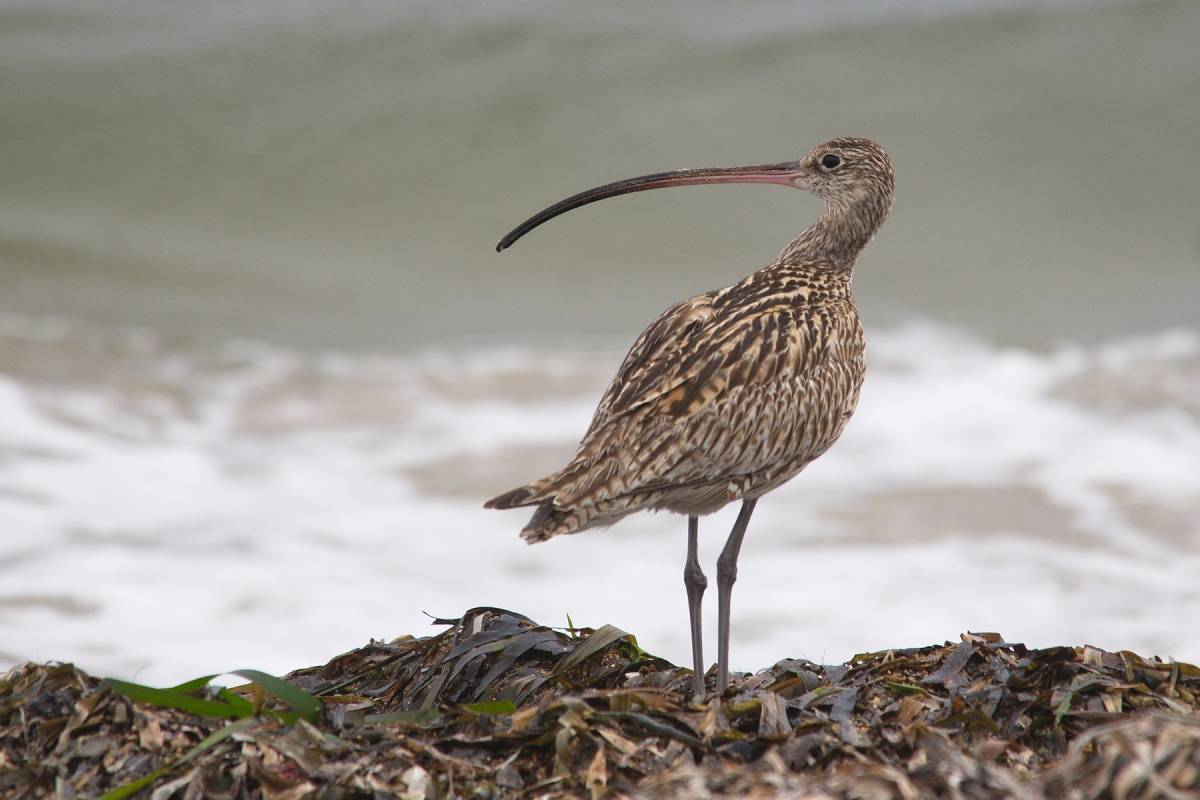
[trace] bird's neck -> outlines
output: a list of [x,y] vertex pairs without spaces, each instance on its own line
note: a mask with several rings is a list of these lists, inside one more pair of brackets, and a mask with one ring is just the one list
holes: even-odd
[[851,271],[858,256],[880,227],[890,211],[891,197],[881,195],[858,198],[848,201],[828,201],[818,219],[787,246],[777,259],[781,265],[802,264],[825,267],[835,270]]

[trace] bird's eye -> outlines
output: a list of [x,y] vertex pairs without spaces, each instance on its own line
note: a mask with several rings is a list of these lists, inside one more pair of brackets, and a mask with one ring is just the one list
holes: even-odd
[[820,163],[823,168],[829,170],[837,168],[841,163],[841,158],[835,154],[829,153],[822,156]]

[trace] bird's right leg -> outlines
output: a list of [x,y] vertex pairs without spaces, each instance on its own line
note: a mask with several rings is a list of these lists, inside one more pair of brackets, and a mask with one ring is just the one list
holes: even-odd
[[705,692],[702,629],[701,618],[701,601],[707,585],[707,579],[702,570],[698,558],[698,517],[689,515],[688,526],[688,550],[684,573],[684,580],[688,601],[694,674],[695,698],[702,698]]
[[718,559],[717,573],[718,587],[718,696],[723,695],[728,686],[729,662],[730,609],[732,588],[737,576],[737,560],[748,523],[757,501],[756,499],[745,499],[733,528]]

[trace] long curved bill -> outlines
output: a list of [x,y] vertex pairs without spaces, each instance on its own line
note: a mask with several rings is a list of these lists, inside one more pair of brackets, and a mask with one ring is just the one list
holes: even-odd
[[798,188],[797,180],[807,174],[802,162],[793,161],[776,164],[718,168],[696,168],[657,173],[621,180],[583,191],[556,203],[532,216],[508,233],[497,243],[496,250],[500,253],[530,231],[553,218],[576,208],[607,198],[623,194],[661,188],[718,183],[766,183]]

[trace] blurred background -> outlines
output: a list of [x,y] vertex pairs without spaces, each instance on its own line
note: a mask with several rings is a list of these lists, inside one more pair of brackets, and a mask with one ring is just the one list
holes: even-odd
[[[628,196],[569,214],[497,256],[498,236],[547,203],[598,183],[662,169],[795,159],[831,135],[869,135],[890,150],[899,184],[893,216],[860,261],[855,283],[872,359],[859,411],[840,444],[760,506],[744,550],[734,604],[733,666],[753,670],[788,656],[837,663],[862,650],[940,642],[970,628],[1037,645],[1088,644],[1200,660],[1200,6],[1191,1],[854,0],[718,2],[216,2],[0,1],[0,667],[23,660],[72,660],[93,672],[164,682],[245,666],[285,672],[381,637],[432,632],[427,620],[483,604],[510,607],[546,624],[619,625],[677,664],[688,661],[683,518],[640,514],[611,529],[528,548],[516,536],[525,514],[482,511],[482,500],[548,472],[569,456],[627,345],[669,303],[732,282],[766,263],[820,211],[814,197],[760,186],[705,187]],[[702,558],[710,573],[736,508],[702,521]]]

